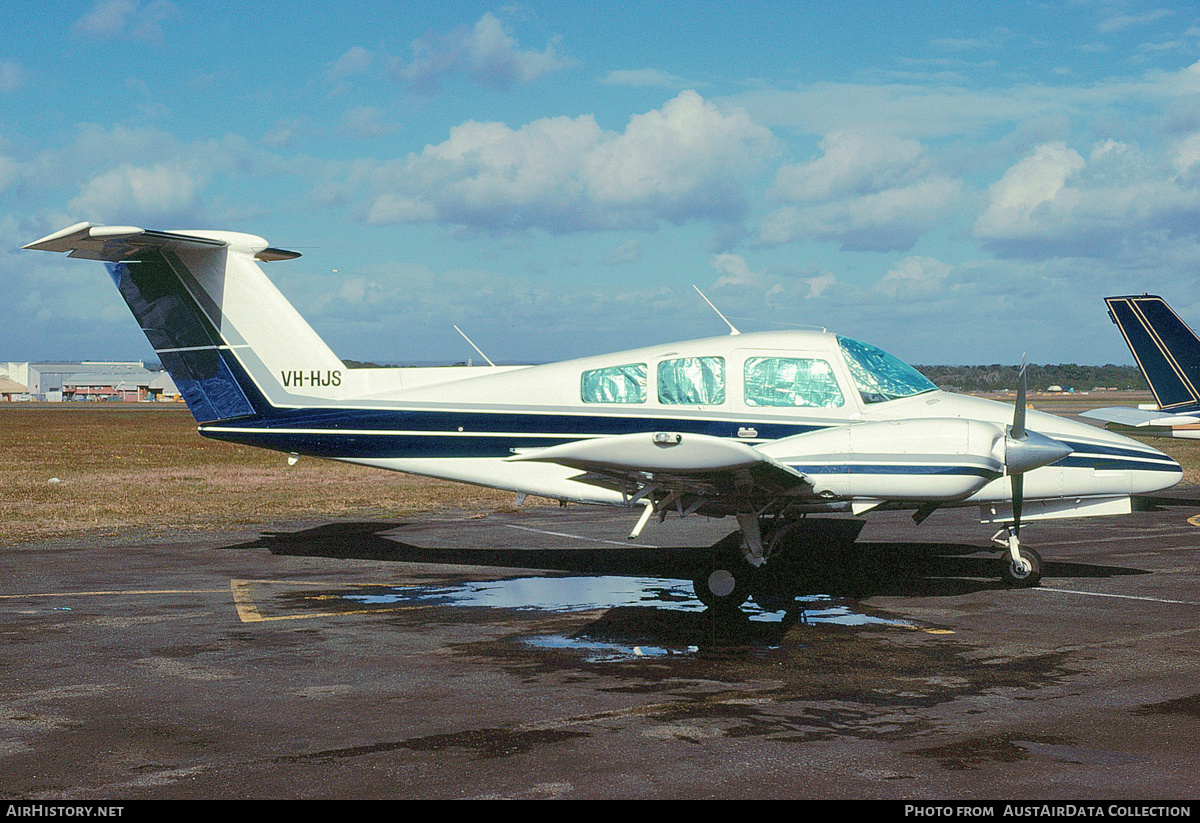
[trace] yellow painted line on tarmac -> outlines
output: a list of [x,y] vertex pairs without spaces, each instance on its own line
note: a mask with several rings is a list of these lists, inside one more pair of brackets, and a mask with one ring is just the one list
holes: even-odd
[[[248,580],[230,579],[230,589],[240,621],[244,623],[270,622],[328,617],[409,611],[430,608],[424,605],[410,605],[382,608],[375,608],[267,616],[263,615],[258,608],[251,593],[252,587],[260,585],[319,586],[330,586],[326,582],[268,580]],[[358,587],[378,587],[391,584],[340,584]]]
[[[413,605],[399,607],[377,608],[272,616],[263,616],[254,602],[250,592],[251,587],[257,584],[280,584],[292,586],[330,586],[328,582],[265,580],[240,580],[232,579],[229,588],[199,589],[169,589],[153,590],[147,589],[38,592],[0,595],[0,601],[7,600],[50,598],[70,598],[120,596],[140,596],[194,594],[223,594],[227,591],[232,591],[237,612],[241,622],[262,622],[303,619],[318,617],[332,617],[357,614],[373,614],[417,609],[429,607]],[[350,584],[362,587],[380,586],[385,584]]]
[[1200,527],[1200,514],[1187,518],[1187,522],[1191,525],[1196,527]]

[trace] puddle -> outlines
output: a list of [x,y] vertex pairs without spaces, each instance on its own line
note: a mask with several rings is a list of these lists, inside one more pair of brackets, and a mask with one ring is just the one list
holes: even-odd
[[[412,586],[389,588],[373,594],[344,594],[344,599],[363,604],[388,605],[416,604],[508,609],[565,613],[638,606],[689,612],[704,612],[707,608],[695,597],[691,582],[660,578],[608,576],[566,577],[539,576],[490,581],[467,582],[446,586]],[[867,625],[911,626],[909,622],[877,617],[854,611],[845,602],[826,595],[798,595],[783,603],[778,596],[772,598],[768,607],[759,606],[752,598],[740,609],[750,621],[779,622],[802,611],[804,623],[833,623],[850,626]]]
[[691,584],[673,580],[609,576],[595,577],[531,577],[479,582],[467,582],[450,586],[397,587],[374,594],[346,594],[345,599],[366,604],[390,605],[405,604],[442,605],[552,612],[581,612],[620,606],[663,606],[701,611],[705,608],[691,593]]
[[[473,581],[444,586],[411,586],[380,589],[370,594],[357,593],[340,595],[354,603],[386,606],[407,605],[434,605],[559,613],[571,613],[637,607],[663,612],[704,614],[709,609],[696,598],[690,581],[663,578],[608,576],[540,576],[491,581]],[[751,624],[781,624],[861,626],[876,625],[912,628],[910,622],[882,618],[856,611],[847,603],[826,595],[801,595],[789,599],[773,596],[766,608],[751,599],[738,611],[736,621]],[[575,650],[592,660],[669,657],[696,654],[701,648],[686,643],[675,647],[597,639],[583,634],[575,636],[542,636],[524,641],[537,648]]]
[[572,637],[555,635],[531,638],[525,641],[527,645],[542,649],[555,649],[572,651],[582,653],[589,662],[611,662],[633,658],[663,658],[684,657],[697,654],[701,650],[699,646],[692,645],[676,648],[651,645],[633,645],[617,642],[596,640],[586,636]]

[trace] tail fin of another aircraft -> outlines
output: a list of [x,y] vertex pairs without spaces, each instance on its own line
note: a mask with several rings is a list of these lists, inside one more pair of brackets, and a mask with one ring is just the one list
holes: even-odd
[[1142,295],[1106,298],[1110,316],[1119,328],[1162,410],[1174,412],[1200,410],[1200,339],[1160,296]]
[[199,423],[268,414],[273,407],[307,405],[340,397],[344,365],[263,273],[257,262],[293,259],[300,254],[270,247],[261,237],[231,232],[168,232],[80,223],[23,247],[69,253],[71,257],[105,261],[114,281]]

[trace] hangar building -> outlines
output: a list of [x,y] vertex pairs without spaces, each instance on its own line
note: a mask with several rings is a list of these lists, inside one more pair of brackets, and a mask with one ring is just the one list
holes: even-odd
[[80,400],[173,401],[179,400],[179,392],[166,371],[147,369],[142,361],[113,362],[108,361],[58,362],[11,362],[0,362],[0,376],[27,387],[25,396],[14,394],[12,399],[27,399],[52,402]]

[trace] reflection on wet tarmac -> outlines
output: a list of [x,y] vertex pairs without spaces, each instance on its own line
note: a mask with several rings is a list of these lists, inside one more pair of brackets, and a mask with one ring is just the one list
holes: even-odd
[[[836,624],[843,626],[886,625],[913,628],[908,622],[869,615],[853,608],[853,603],[825,595],[772,596],[765,605],[749,601],[738,610],[714,613],[696,598],[690,581],[651,577],[595,576],[533,576],[490,581],[470,581],[444,586],[412,586],[377,589],[372,594],[357,593],[340,595],[358,604],[385,606],[449,606],[563,613],[573,613],[603,610],[606,615],[643,613],[652,614],[689,613],[699,618],[706,613],[716,617],[725,630],[718,635],[705,633],[705,646],[728,644],[776,647],[793,625]],[[632,632],[594,625],[574,635],[543,635],[528,637],[521,642],[534,648],[577,652],[590,662],[614,662],[633,659],[690,657],[701,652],[703,646],[669,631],[670,640],[651,628],[652,622],[634,621],[641,626]]]
[[[691,582],[663,578],[610,576],[538,576],[489,581],[470,581],[454,585],[397,587],[370,594],[344,594],[345,599],[364,604],[391,605],[419,604],[561,612],[576,612],[636,606],[687,612],[705,612],[707,607],[695,597]],[[790,615],[793,619],[798,615],[803,623],[834,623],[842,625],[862,625],[875,624],[908,626],[904,621],[886,619],[854,611],[848,602],[825,595],[797,595],[784,602],[773,596],[766,607],[751,600],[741,610],[747,620],[765,622],[782,622]]]

